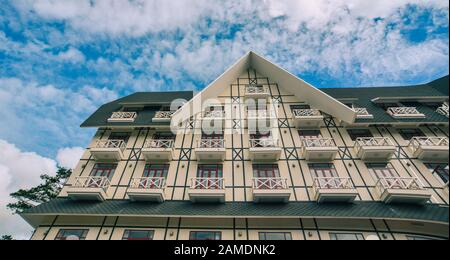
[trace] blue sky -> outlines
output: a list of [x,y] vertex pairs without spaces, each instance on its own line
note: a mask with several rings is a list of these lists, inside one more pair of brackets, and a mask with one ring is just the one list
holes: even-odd
[[[7,191],[36,183],[42,171],[53,172],[56,164],[72,166],[92,136],[93,130],[79,128],[80,123],[101,104],[137,91],[200,90],[248,51],[253,50],[318,87],[386,86],[423,83],[449,74],[449,8],[447,0],[381,0],[377,1],[359,0],[189,0],[115,0],[0,0],[0,135],[0,157],[11,159],[0,159],[0,183]],[[30,165],[30,169],[16,169],[12,163],[25,159],[28,155],[36,160],[36,165]],[[34,177],[28,182],[16,180],[25,170]]]

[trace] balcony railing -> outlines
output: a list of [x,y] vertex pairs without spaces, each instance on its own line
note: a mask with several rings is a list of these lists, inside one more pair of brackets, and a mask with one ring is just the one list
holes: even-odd
[[254,178],[253,181],[253,189],[258,190],[273,190],[288,189],[287,180],[288,179],[282,178]]
[[159,111],[155,113],[154,119],[171,119],[171,118],[174,113],[173,111]]
[[392,107],[387,110],[390,115],[394,117],[424,117],[424,114],[420,113],[417,109],[416,107]]
[[223,139],[203,139],[198,142],[198,148],[213,149],[218,148],[216,149],[224,148],[225,146],[225,140]]
[[135,112],[114,112],[108,120],[111,121],[125,121],[129,120],[131,121],[135,119],[137,117],[137,113]]
[[335,144],[333,139],[331,138],[303,138],[302,142],[304,147],[309,147],[307,148],[314,147],[335,147]]
[[438,108],[436,112],[447,117],[448,119],[449,115],[449,105],[448,103],[444,103],[441,107]]
[[158,149],[169,149],[173,148],[174,144],[174,140],[147,140],[145,143],[143,148]]
[[420,182],[417,178],[412,178],[392,177],[387,177],[383,178],[380,178],[376,184],[377,190],[378,188],[380,192],[384,192],[386,190],[423,190],[422,184]]
[[341,189],[354,189],[354,187],[352,183],[350,178],[332,177],[320,177],[318,178],[314,178],[314,187],[316,190],[319,189],[325,189],[329,190],[336,189],[334,190]]
[[355,143],[356,148],[358,148],[366,146],[376,147],[381,146],[394,146],[394,145],[390,138],[386,137],[370,137],[368,138],[357,138],[356,142]]
[[320,116],[322,115],[320,111],[321,110],[313,109],[294,109],[293,112],[294,116],[297,117],[315,117]]
[[373,115],[369,113],[370,112],[366,109],[368,108],[353,108],[354,112],[355,111],[358,118],[373,118]]
[[449,139],[445,137],[415,137],[411,139],[410,144],[413,148],[413,149],[417,149],[423,146],[427,146],[444,147],[448,147],[449,145]]
[[205,112],[203,117],[206,118],[214,118],[212,119],[219,118],[224,118],[226,114],[226,112],[224,111],[208,111],[206,112]]
[[191,181],[191,187],[189,188],[196,190],[220,190],[224,189],[224,178],[192,178]]
[[275,140],[271,138],[262,138],[260,139],[251,139],[250,142],[250,148],[271,148],[278,147],[278,140]]
[[87,177],[77,177],[75,178],[75,182],[72,187],[79,188],[99,188],[104,190],[105,191],[110,185],[110,180],[106,177],[100,177],[91,176]]
[[124,140],[101,140],[96,143],[95,148],[108,149],[119,149],[123,152],[126,148],[126,144]]
[[135,189],[143,189],[147,190],[156,189],[164,189],[165,187],[166,182],[166,178],[162,177],[144,177],[142,178],[133,178],[130,185],[130,188]]
[[263,86],[253,85],[249,85],[245,87],[245,91],[246,95],[257,95],[261,94],[261,95],[265,94],[269,94],[270,93],[267,87]]

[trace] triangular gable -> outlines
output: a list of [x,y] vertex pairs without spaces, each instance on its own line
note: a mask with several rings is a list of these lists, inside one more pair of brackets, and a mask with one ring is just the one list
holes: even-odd
[[356,113],[352,109],[325,93],[285,70],[253,52],[249,52],[228,69],[218,78],[175,113],[172,118],[172,125],[177,126],[180,122],[184,122],[191,116],[201,112],[202,108],[202,101],[210,99],[216,98],[222,93],[224,89],[234,82],[242,73],[251,68],[270,78],[272,82],[278,83],[282,88],[291,93],[301,100],[306,102],[315,108],[320,110],[341,120],[348,123],[353,123],[356,117]]

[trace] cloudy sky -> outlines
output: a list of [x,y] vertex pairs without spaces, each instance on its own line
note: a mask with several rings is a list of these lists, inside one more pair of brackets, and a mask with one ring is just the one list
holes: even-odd
[[54,173],[57,164],[72,168],[94,131],[79,128],[80,123],[101,104],[137,91],[155,91],[192,89],[200,90],[249,50],[254,50],[318,87],[384,86],[423,83],[449,74],[449,4],[444,0],[226,0],[0,0],[0,127],[0,234],[12,234],[19,238],[29,237],[30,228],[18,218],[9,214],[4,207],[8,200],[8,194],[22,187],[29,187],[39,182],[38,176],[43,173]]

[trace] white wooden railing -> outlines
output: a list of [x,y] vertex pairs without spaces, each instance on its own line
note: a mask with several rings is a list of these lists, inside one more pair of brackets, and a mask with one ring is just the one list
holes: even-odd
[[157,113],[156,111],[154,118],[157,119],[171,119],[171,118],[174,113],[173,111],[158,111]]
[[279,145],[279,144],[278,140],[274,140],[273,138],[263,138],[259,139],[250,139],[250,148],[267,148],[278,147]]
[[436,112],[445,116],[448,118],[449,116],[449,105],[448,103],[444,103],[441,107],[438,108]]
[[269,92],[268,88],[264,86],[253,85],[249,85],[245,87],[245,93],[248,94],[269,94]]
[[223,139],[201,139],[200,141],[199,139],[198,146],[196,147],[201,148],[205,148],[209,149],[218,148],[224,148],[225,146],[225,140]]
[[218,110],[216,111],[207,111],[205,112],[203,117],[206,118],[224,118],[226,114],[226,112],[222,110],[223,111]]
[[314,178],[314,183],[313,185],[316,190],[323,189],[354,189],[354,187],[352,183],[350,178],[332,177],[317,177],[319,178]]
[[292,111],[295,117],[313,117],[320,116],[322,115],[320,111],[321,110],[313,109],[295,109]]
[[384,193],[386,189],[387,190],[391,189],[404,190],[422,190],[424,189],[420,182],[417,178],[407,177],[409,178],[395,177],[386,177],[384,178],[380,178],[376,184],[376,187],[380,193]]
[[96,142],[95,148],[104,148],[106,149],[117,148],[123,151],[124,150],[126,149],[126,144],[124,140],[101,140]]
[[147,140],[144,145],[144,148],[154,148],[158,149],[161,148],[165,149],[169,149],[173,148],[174,144],[174,140],[164,140],[166,139],[159,140],[155,140],[151,139],[153,140]]
[[419,116],[424,115],[418,111],[416,107],[392,107],[387,109],[388,113],[393,116]]
[[135,119],[137,117],[137,113],[135,112],[115,112],[111,115],[110,120],[122,120]]
[[276,178],[253,178],[253,189],[260,190],[273,190],[288,189],[287,180],[286,178],[282,178],[278,177]]
[[76,177],[74,182],[73,187],[80,188],[100,188],[106,191],[106,190],[110,185],[110,180],[106,177],[102,177],[91,176],[87,177]]
[[352,109],[356,112],[357,116],[361,117],[365,117],[372,116],[368,111],[367,108],[354,108]]
[[143,177],[141,178],[133,178],[130,185],[130,188],[137,189],[145,189],[149,190],[150,189],[164,189],[165,187],[166,182],[166,178],[162,177]]
[[303,138],[302,141],[304,147],[335,147],[335,144],[333,139],[331,138],[323,138],[319,137],[315,138],[308,137],[310,138]]
[[192,178],[191,181],[191,189],[211,190],[219,190],[224,189],[224,178]]
[[358,149],[365,146],[372,146],[370,147],[379,146],[394,146],[394,144],[389,137],[369,137],[367,138],[357,138],[356,142],[355,143],[355,147]]
[[411,146],[415,149],[417,149],[423,146],[434,146],[436,147],[441,146],[448,147],[449,145],[449,139],[446,137],[413,137],[410,142],[410,146]]

